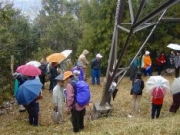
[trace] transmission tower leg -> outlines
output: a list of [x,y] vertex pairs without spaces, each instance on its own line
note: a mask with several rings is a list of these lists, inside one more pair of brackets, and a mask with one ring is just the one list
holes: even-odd
[[96,119],[100,117],[101,116],[109,116],[110,113],[112,108],[111,107],[107,102],[106,104],[102,106],[101,107],[100,102],[98,102],[94,104],[93,107],[93,113],[94,119]]

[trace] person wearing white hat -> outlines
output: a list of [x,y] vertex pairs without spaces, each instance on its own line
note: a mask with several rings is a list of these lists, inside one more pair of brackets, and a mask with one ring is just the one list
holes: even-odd
[[152,61],[149,55],[151,53],[148,51],[146,51],[144,55],[143,61],[144,65],[144,76],[147,76],[148,73],[150,77],[151,75],[152,77],[151,64],[152,66]]
[[73,73],[75,79],[79,80],[79,76],[80,72],[79,70],[74,70]]
[[96,78],[96,82],[99,86],[100,85],[100,81],[101,67],[101,58],[103,57],[99,52],[96,56],[96,58],[91,61],[92,76],[92,83],[94,86],[95,82],[95,80]]

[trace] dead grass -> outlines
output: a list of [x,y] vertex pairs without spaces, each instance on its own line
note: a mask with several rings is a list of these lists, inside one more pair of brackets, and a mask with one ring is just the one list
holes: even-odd
[[[168,113],[168,110],[172,102],[171,94],[168,94],[165,98],[163,106],[161,113],[160,118],[156,120],[150,120],[150,114],[151,100],[149,95],[144,91],[141,103],[141,112],[137,115],[136,115],[131,118],[126,117],[130,111],[130,107],[131,97],[130,92],[131,84],[128,77],[124,77],[119,87],[119,90],[116,97],[115,101],[112,102],[113,106],[112,113],[107,117],[101,117],[97,120],[91,121],[85,120],[85,129],[77,134],[90,135],[135,135],[133,134],[142,135],[176,135],[180,134],[180,116],[179,118],[180,113],[179,111],[175,114]],[[49,90],[44,90],[43,95],[44,99],[40,103],[40,111],[41,109],[40,118],[40,122],[41,126],[37,127],[30,126],[27,121],[27,113],[19,113],[16,105],[12,111],[5,115],[0,116],[0,134],[7,135],[21,135],[19,134],[26,135],[55,135],[62,134],[66,135],[73,134],[72,130],[72,126],[69,119],[69,116],[66,116],[67,122],[61,125],[54,124],[50,118],[53,106],[52,101],[52,94],[47,91]],[[90,84],[92,95],[92,102],[95,103],[100,101],[102,94],[102,87],[98,86],[91,86]],[[172,82],[174,77],[172,76],[163,76]],[[143,78],[146,83],[146,81],[149,77]],[[46,84],[48,89],[48,82],[47,84]]]

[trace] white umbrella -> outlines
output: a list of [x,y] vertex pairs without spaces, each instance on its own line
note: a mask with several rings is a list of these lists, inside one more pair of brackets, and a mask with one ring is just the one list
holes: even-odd
[[66,56],[66,59],[72,52],[72,50],[65,50],[61,52],[62,54]]
[[180,76],[179,78],[175,78],[173,82],[172,83],[170,88],[172,89],[170,90],[172,94],[175,94],[180,92]]
[[170,90],[170,88],[169,81],[164,78],[165,77],[159,76],[152,76],[147,80],[146,84],[146,88],[147,92],[151,94],[152,96],[161,97],[161,96],[165,96],[166,92]]
[[25,64],[27,65],[31,65],[37,67],[38,67],[42,64],[40,62],[36,61],[31,61]]
[[180,50],[180,45],[172,43],[170,43],[167,47],[172,49],[175,50]]

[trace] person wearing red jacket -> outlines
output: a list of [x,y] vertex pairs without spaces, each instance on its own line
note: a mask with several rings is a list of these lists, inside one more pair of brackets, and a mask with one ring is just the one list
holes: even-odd
[[156,114],[156,119],[159,118],[161,109],[163,104],[163,98],[154,98],[153,96],[152,100],[152,104],[151,117],[153,120],[155,117],[155,112]]
[[159,53],[156,58],[156,63],[158,71],[158,75],[161,75],[161,73],[163,70],[164,66],[166,62],[166,58],[163,52],[159,55]]
[[165,94],[165,90],[160,87],[157,87],[153,89],[151,93],[152,99],[152,103],[151,114],[151,118],[154,119],[155,117],[156,114],[156,119],[159,118],[161,109],[163,105],[163,101]]

